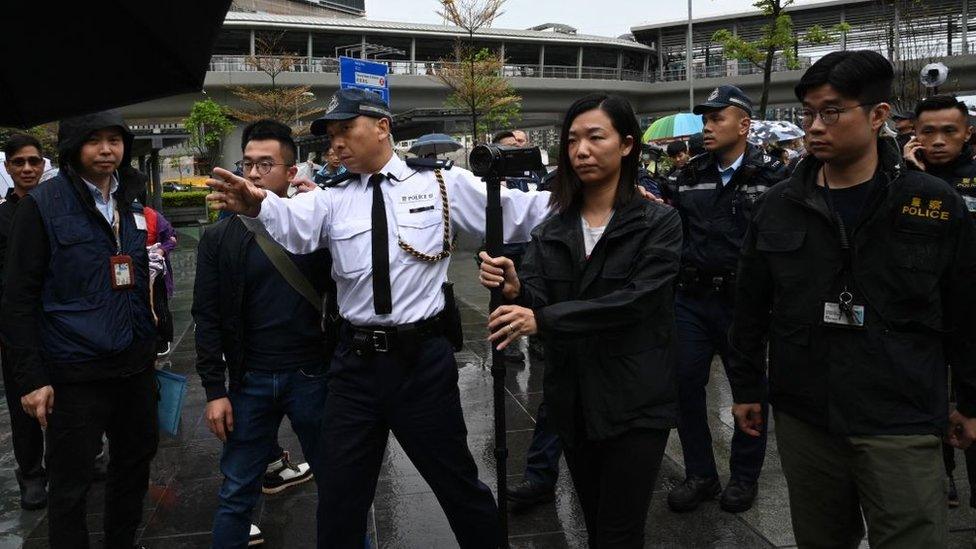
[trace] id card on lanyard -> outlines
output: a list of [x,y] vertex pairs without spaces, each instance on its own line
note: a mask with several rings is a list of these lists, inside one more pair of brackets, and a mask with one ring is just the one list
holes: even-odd
[[838,232],[841,253],[843,254],[843,265],[842,276],[844,280],[844,286],[838,297],[836,302],[824,301],[823,320],[824,325],[857,329],[865,329],[865,306],[855,303],[854,289],[853,250],[850,241],[850,235],[841,216],[835,207],[830,192],[825,170],[822,175],[827,203],[835,222]]
[[120,233],[120,216],[117,206],[114,211],[115,215],[112,225],[116,241],[117,249],[116,254],[110,257],[110,278],[113,290],[119,291],[131,289],[135,286],[132,257],[122,253]]

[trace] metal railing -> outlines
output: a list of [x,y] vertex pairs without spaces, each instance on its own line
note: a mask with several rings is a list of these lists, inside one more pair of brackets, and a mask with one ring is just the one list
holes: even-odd
[[[505,64],[501,70],[501,76],[517,78],[541,78],[644,82],[669,81],[682,81],[686,79],[686,72],[683,63],[673,63],[661,73],[655,70],[648,72],[607,67],[525,64]],[[258,61],[270,66],[282,67],[284,72],[313,73],[338,73],[339,59],[331,57],[290,57],[284,58],[266,57]],[[387,63],[390,75],[436,76],[443,68],[456,67],[459,63],[438,61],[375,60]],[[695,64],[694,78],[724,78],[761,73],[762,69],[750,63],[733,61],[709,65]],[[224,56],[212,56],[209,70],[213,72],[259,72],[260,70],[248,56]],[[783,59],[775,59],[773,67],[774,72],[790,70]],[[800,58],[799,69],[807,69],[811,63],[810,59]]]

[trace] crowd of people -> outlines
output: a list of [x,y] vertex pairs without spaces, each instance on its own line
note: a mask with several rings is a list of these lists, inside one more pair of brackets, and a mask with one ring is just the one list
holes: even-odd
[[[969,479],[976,475],[976,225],[976,168],[967,106],[948,94],[925,98],[912,113],[891,113],[893,65],[874,51],[844,51],[827,54],[805,71],[794,91],[801,110],[802,142],[763,147],[749,142],[754,103],[736,86],[721,85],[693,109],[704,120],[701,136],[666,145],[673,170],[662,179],[645,168],[638,119],[626,99],[607,93],[574,101],[563,117],[557,169],[509,177],[501,194],[505,246],[499,256],[479,251],[478,280],[487,288],[500,288],[504,303],[487,318],[488,339],[512,361],[521,361],[520,338],[545,365],[544,391],[522,480],[508,489],[515,513],[553,500],[560,455],[565,456],[592,548],[643,547],[651,498],[671,430],[679,436],[686,478],[667,493],[669,509],[687,514],[713,498],[729,514],[749,510],[757,498],[771,422],[788,489],[793,531],[799,547],[858,547],[866,531],[871,547],[943,547],[948,543],[947,506],[960,504],[952,478],[955,448],[964,448]],[[325,166],[303,177],[291,128],[279,121],[261,120],[245,127],[237,171],[215,168],[207,201],[222,215],[199,239],[193,301],[197,371],[206,395],[205,423],[223,445],[212,546],[242,547],[263,541],[251,516],[261,492],[272,494],[311,480],[317,485],[317,546],[350,548],[368,545],[366,521],[390,433],[434,491],[462,548],[501,546],[496,500],[479,476],[467,442],[454,354],[464,342],[448,272],[457,232],[484,238],[487,186],[470,172],[434,158],[399,158],[393,149],[391,111],[381,98],[357,89],[340,90],[310,131],[329,140]],[[154,361],[173,338],[168,307],[176,233],[161,214],[145,207],[145,177],[129,165],[133,137],[118,113],[110,111],[60,121],[58,175],[42,184],[45,152],[35,139],[19,134],[4,144],[5,167],[16,185],[0,207],[0,343],[22,507],[48,509],[51,547],[87,547],[85,498],[107,446],[104,529],[107,548],[134,547],[158,436]],[[718,477],[705,393],[715,354],[721,358],[735,402],[728,480]],[[277,443],[285,416],[298,438],[304,463]],[[510,129],[492,137],[497,146],[530,147],[524,132]]]

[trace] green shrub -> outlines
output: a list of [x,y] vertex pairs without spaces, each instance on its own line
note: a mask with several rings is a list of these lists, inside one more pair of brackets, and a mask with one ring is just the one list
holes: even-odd
[[206,203],[205,198],[210,191],[183,191],[181,192],[164,192],[162,195],[162,206],[164,210],[168,208],[197,207],[203,207]]

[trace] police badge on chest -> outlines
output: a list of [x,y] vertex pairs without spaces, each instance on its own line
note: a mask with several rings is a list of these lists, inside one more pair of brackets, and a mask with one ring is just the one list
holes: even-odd
[[128,255],[115,255],[110,258],[110,272],[112,289],[118,291],[130,289],[135,287],[132,258]]

